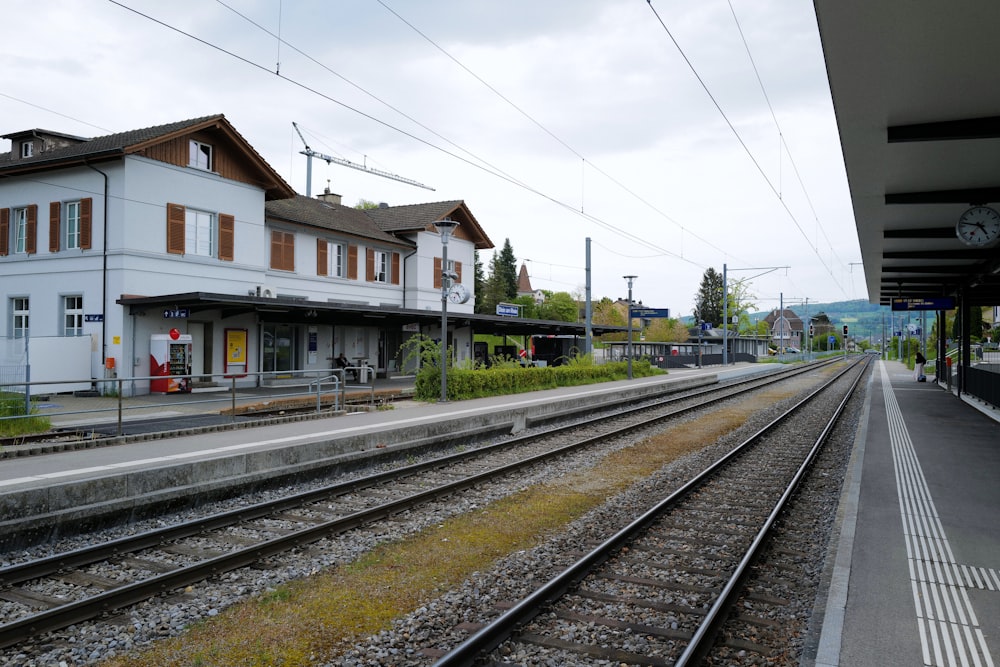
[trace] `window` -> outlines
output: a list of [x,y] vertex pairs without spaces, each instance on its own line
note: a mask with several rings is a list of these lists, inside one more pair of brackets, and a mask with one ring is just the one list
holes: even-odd
[[[215,214],[194,209],[189,209],[181,205],[168,203],[166,207],[167,221],[166,234],[168,254],[191,254],[212,257],[217,256],[221,260],[230,261],[234,260],[235,230],[235,216],[223,213]],[[81,226],[86,238],[89,225],[89,206],[82,206],[84,221],[88,223]],[[87,204],[89,200],[83,200],[82,204]]]
[[212,171],[212,146],[191,139],[189,146],[189,166],[208,171]]
[[294,258],[294,233],[280,230],[272,230],[271,235],[271,243],[270,268],[278,270],[289,271],[295,271]]
[[192,209],[185,209],[185,250],[188,254],[192,254],[211,257],[215,255],[215,216],[209,213]]
[[28,335],[29,327],[29,297],[17,297],[11,299],[12,319],[12,330],[14,338],[22,338]]
[[49,251],[53,253],[59,252],[61,248],[68,249],[90,249],[92,228],[91,221],[92,198],[85,198],[80,200],[63,203],[57,202],[50,202],[49,239]]
[[346,277],[347,259],[347,247],[345,244],[324,240],[326,239],[317,239],[317,275],[342,278]]
[[376,251],[373,253],[374,257],[374,274],[373,281],[383,283],[388,282],[389,276],[389,253],[381,251]]
[[20,150],[20,158],[29,158],[33,156],[34,152],[34,146],[33,142],[29,141],[25,141],[21,143]]
[[21,208],[10,209],[10,224],[14,232],[14,253],[32,255],[35,251],[35,226],[38,216],[38,207],[34,204]]
[[27,241],[28,217],[28,212],[27,208],[16,208],[12,210],[12,223],[14,230],[14,254],[22,254],[26,253]]
[[[442,289],[442,258],[435,256],[433,271],[433,287],[436,289]],[[452,283],[462,283],[462,263],[454,260],[449,259],[447,266],[448,271],[453,272],[456,277]]]
[[65,205],[66,210],[65,223],[65,247],[68,249],[80,248],[80,202],[70,202]]
[[65,296],[63,302],[64,321],[63,334],[66,336],[83,336],[83,297],[79,295]]

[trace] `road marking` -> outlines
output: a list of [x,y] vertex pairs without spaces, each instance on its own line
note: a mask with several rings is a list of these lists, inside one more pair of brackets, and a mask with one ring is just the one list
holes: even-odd
[[880,364],[881,374],[905,543],[924,665],[942,667],[995,667],[983,632],[968,595],[968,588],[992,589],[990,580],[997,577],[995,570],[957,564],[924,477],[893,390],[885,364]]

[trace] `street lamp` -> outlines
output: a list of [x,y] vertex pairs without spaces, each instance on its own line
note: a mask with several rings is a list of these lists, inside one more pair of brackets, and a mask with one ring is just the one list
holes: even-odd
[[627,379],[633,380],[632,359],[632,318],[631,314],[633,281],[638,277],[634,275],[627,275],[622,277],[628,281],[627,325]]
[[441,385],[439,402],[447,402],[447,303],[452,280],[458,277],[455,273],[449,269],[447,249],[449,238],[459,223],[448,218],[433,222],[440,235],[442,246],[441,287],[442,318],[441,323],[441,357],[440,361]]

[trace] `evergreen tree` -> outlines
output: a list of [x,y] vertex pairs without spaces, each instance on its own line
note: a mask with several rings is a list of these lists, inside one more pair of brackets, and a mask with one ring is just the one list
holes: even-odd
[[694,316],[698,322],[706,322],[718,327],[722,325],[723,313],[723,276],[710,267],[704,274],[697,293],[695,301]]
[[514,300],[517,296],[518,286],[518,273],[515,256],[509,238],[506,238],[502,249],[493,266],[494,277],[498,280],[498,289],[504,295],[504,299],[510,301]]
[[482,313],[485,300],[486,284],[486,280],[482,262],[480,257],[479,250],[474,250],[474,292],[475,296],[474,309],[474,313]]

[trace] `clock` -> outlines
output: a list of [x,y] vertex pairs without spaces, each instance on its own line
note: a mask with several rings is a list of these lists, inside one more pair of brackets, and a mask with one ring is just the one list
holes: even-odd
[[448,299],[453,303],[459,304],[463,304],[467,302],[471,296],[467,288],[466,288],[461,284],[454,284],[448,295]]
[[961,215],[956,226],[956,236],[964,243],[970,246],[980,247],[990,245],[1000,237],[1000,213],[988,206],[972,206]]

